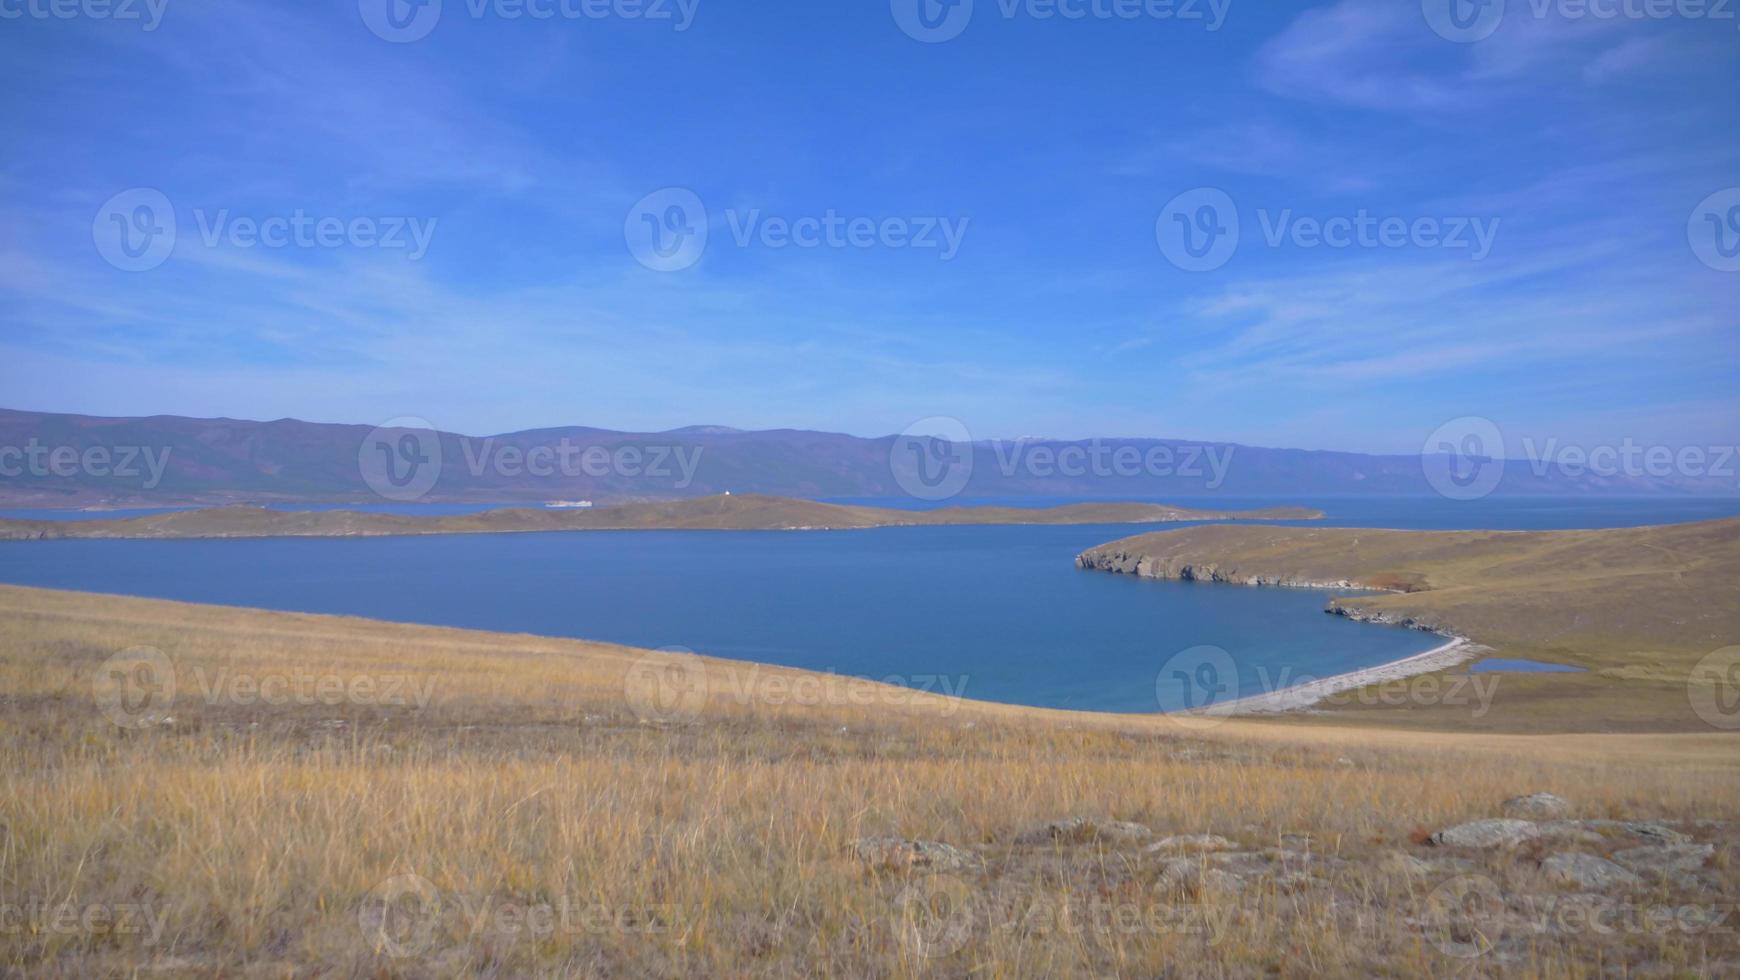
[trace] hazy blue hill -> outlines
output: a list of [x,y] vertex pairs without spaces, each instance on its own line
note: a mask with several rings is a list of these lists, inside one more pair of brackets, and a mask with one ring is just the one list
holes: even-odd
[[[575,425],[482,436],[440,433],[442,474],[426,501],[537,501],[582,498],[602,501],[711,495],[728,491],[812,498],[906,497],[889,464],[896,437],[869,438],[801,430],[744,431],[701,424],[662,433],[627,433]],[[174,417],[112,418],[0,410],[0,447],[103,447],[117,454],[132,446],[169,454],[161,481],[149,488],[143,474],[133,478],[86,473],[67,476],[27,472],[0,477],[0,501],[14,504],[78,506],[107,502],[360,501],[376,499],[358,469],[358,454],[372,425]],[[1143,459],[1158,449],[1173,461],[1155,472],[1066,474],[1042,461],[1090,443],[1047,440],[974,444],[972,476],[960,497],[1021,497],[1185,498],[1218,495],[1246,496],[1431,495],[1418,457],[1252,447],[1174,439],[1104,439],[1102,452],[1128,447]],[[1734,480],[1570,477],[1557,471],[1538,476],[1523,462],[1509,463],[1499,493],[1550,495],[1735,494]],[[665,453],[663,474],[623,473],[610,466],[541,475],[493,464],[505,449],[524,452],[567,445],[576,453],[593,447],[613,456],[622,450]],[[686,480],[681,459],[699,462]]]

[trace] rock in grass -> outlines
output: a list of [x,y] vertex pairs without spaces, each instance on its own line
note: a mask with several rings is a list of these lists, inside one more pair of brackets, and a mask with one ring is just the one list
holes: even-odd
[[1148,853],[1175,852],[1200,852],[1232,850],[1238,846],[1234,842],[1221,836],[1209,834],[1170,835],[1143,849]]
[[1629,822],[1622,825],[1625,831],[1652,844],[1665,845],[1681,845],[1690,844],[1693,839],[1688,835],[1671,829],[1657,822]]
[[967,869],[977,864],[976,855],[945,843],[882,837],[853,840],[849,846],[853,856],[877,869],[906,871],[911,870],[950,871]]
[[1559,820],[1568,817],[1571,809],[1567,801],[1551,793],[1540,792],[1506,800],[1501,805],[1501,812],[1504,817],[1534,820]]
[[1046,823],[1023,832],[1016,837],[1016,844],[1030,845],[1058,843],[1069,844],[1084,843],[1100,839],[1123,840],[1136,840],[1151,836],[1152,831],[1145,826],[1131,822],[1115,821],[1104,821],[1081,817],[1075,817]]
[[1245,881],[1236,874],[1222,869],[1207,867],[1195,860],[1187,858],[1177,858],[1167,862],[1157,882],[1161,887],[1175,890],[1197,897],[1210,893],[1236,894],[1244,889]]
[[1601,890],[1617,887],[1628,887],[1642,884],[1642,878],[1612,861],[1588,854],[1565,852],[1551,855],[1542,862],[1542,869],[1548,878],[1584,889]]
[[1581,822],[1570,820],[1552,820],[1537,825],[1538,836],[1562,843],[1602,844],[1607,840],[1603,835],[1586,827]]
[[1510,847],[1538,836],[1539,830],[1535,824],[1526,820],[1502,818],[1473,821],[1445,829],[1431,835],[1428,839],[1432,845],[1475,848]]
[[1687,874],[1697,871],[1713,856],[1715,848],[1709,844],[1668,844],[1664,845],[1649,845],[1620,851],[1614,854],[1614,860],[1633,871],[1654,873],[1663,876]]

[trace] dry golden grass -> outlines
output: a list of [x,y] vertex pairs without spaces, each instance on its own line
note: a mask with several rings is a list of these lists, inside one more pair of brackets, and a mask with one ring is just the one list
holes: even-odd
[[[0,587],[0,910],[61,909],[98,916],[86,923],[12,911],[0,920],[0,969],[25,975],[217,975],[1154,976],[1714,974],[1740,966],[1740,924],[1608,933],[1555,916],[1544,933],[1511,921],[1484,955],[1458,960],[1439,926],[1447,884],[1470,872],[1516,902],[1570,900],[1538,870],[1539,849],[1448,856],[1409,840],[1417,830],[1495,814],[1505,797],[1547,790],[1571,799],[1579,818],[1665,819],[1719,848],[1699,882],[1651,882],[1626,900],[1650,908],[1734,903],[1740,743],[1730,736],[1536,737],[1372,732],[1231,721],[1196,730],[1169,719],[1066,714],[976,704],[741,664],[649,661],[644,652],[597,644]],[[1138,822],[1161,834],[1217,832],[1275,864],[1235,893],[1213,876],[1181,885],[1164,861],[1114,836],[1037,845],[1016,840],[1029,827],[1069,816]],[[955,844],[976,862],[953,876],[874,870],[850,854],[853,839],[885,835]],[[173,666],[174,699],[153,698],[165,678],[134,675],[118,703],[98,680],[119,650],[157,648]],[[250,696],[255,681],[308,698]],[[1451,917],[1450,938],[1468,940],[1466,923]]]

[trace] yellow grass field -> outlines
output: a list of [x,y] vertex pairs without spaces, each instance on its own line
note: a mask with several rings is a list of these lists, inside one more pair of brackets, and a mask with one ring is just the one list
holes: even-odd
[[[1728,733],[1535,736],[1373,730],[1223,720],[1083,715],[984,705],[796,671],[558,640],[0,586],[0,971],[27,976],[1081,976],[1716,975],[1740,971],[1740,737]],[[1499,814],[1503,800],[1538,791],[1563,796],[1579,824],[1505,848],[1436,847],[1422,842],[1433,829]],[[1610,889],[1568,884],[1549,873],[1553,853],[1622,856],[1665,835],[1712,847],[1691,866]],[[1171,835],[1226,837],[1212,846],[1151,847]],[[865,837],[948,845],[858,844]]]

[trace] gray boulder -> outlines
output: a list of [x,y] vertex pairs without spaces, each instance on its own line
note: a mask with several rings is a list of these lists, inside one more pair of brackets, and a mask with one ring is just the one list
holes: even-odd
[[977,865],[979,859],[971,853],[945,843],[929,841],[907,840],[889,837],[856,839],[848,847],[854,857],[877,869],[903,871],[911,870],[942,871],[963,870]]
[[1534,823],[1525,820],[1504,818],[1494,818],[1470,822],[1442,830],[1430,836],[1429,841],[1432,845],[1474,848],[1511,847],[1539,835],[1539,828]]
[[1603,890],[1615,887],[1629,887],[1641,884],[1642,880],[1639,876],[1615,863],[1596,856],[1580,853],[1556,853],[1542,861],[1542,870],[1549,879],[1584,889]]
[[1206,893],[1236,894],[1244,889],[1246,883],[1239,875],[1222,869],[1207,867],[1195,860],[1187,858],[1178,858],[1167,862],[1158,881],[1159,887],[1183,892],[1192,896],[1200,897]]
[[1143,849],[1148,853],[1175,852],[1204,852],[1233,850],[1237,845],[1232,840],[1216,835],[1206,834],[1168,836]]
[[1505,817],[1534,820],[1560,820],[1569,816],[1570,806],[1567,801],[1551,793],[1541,792],[1506,800],[1501,805],[1501,812]]
[[1665,845],[1649,845],[1620,851],[1614,854],[1614,861],[1634,871],[1665,876],[1689,874],[1702,868],[1715,852],[1714,846],[1709,844],[1669,844]]

